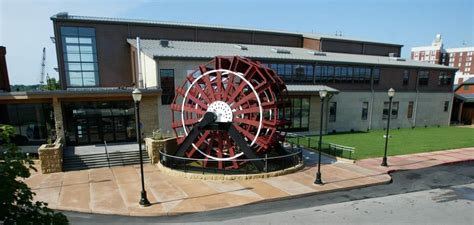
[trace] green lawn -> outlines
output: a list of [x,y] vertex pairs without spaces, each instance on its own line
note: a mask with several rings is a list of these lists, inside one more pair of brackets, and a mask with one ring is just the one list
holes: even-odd
[[[433,151],[466,147],[474,147],[474,128],[446,127],[430,127],[428,128],[422,128],[390,130],[390,136],[388,148],[388,155],[397,155]],[[362,159],[366,158],[379,157],[383,156],[384,147],[385,141],[383,137],[386,132],[383,130],[378,130],[365,133],[332,134],[323,136],[323,143],[333,143],[357,148],[352,156],[353,159]],[[313,149],[317,144],[318,136],[312,136],[310,145]],[[300,139],[301,143],[307,146],[307,140]]]

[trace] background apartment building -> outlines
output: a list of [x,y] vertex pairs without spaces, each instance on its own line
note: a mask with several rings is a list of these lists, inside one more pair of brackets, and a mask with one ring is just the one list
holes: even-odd
[[414,47],[411,51],[411,57],[413,60],[426,62],[434,64],[445,65],[452,67],[458,68],[454,82],[454,84],[459,84],[468,79],[474,76],[474,66],[473,61],[474,47],[446,48],[444,48],[442,41],[441,35],[437,33],[435,40],[433,41],[431,46]]

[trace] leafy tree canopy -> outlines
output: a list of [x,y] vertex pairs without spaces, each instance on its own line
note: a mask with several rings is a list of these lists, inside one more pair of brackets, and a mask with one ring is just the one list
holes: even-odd
[[7,125],[0,125],[0,140],[2,144],[2,149],[0,155],[0,224],[28,224],[68,224],[68,220],[63,214],[55,212],[47,207],[47,203],[32,200],[35,194],[22,180],[30,176],[30,169],[36,170],[34,167],[33,161],[27,158],[20,152],[15,144],[10,142],[11,137],[15,134],[14,127]]

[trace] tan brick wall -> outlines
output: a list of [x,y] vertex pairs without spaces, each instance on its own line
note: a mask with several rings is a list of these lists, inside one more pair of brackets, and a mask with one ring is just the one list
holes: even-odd
[[172,137],[174,138],[169,138],[161,140],[156,140],[149,138],[145,138],[146,148],[148,154],[151,160],[151,164],[155,164],[159,162],[159,157],[160,151],[164,151],[166,153],[171,155],[175,155],[176,152],[178,147],[177,143],[176,138]]
[[47,144],[41,145],[39,149],[38,150],[40,163],[41,167],[41,171],[43,174],[59,172],[62,172],[63,154],[63,146],[59,138],[56,143],[52,146],[48,146]]
[[[310,97],[310,104],[309,125],[309,132],[314,133],[319,133],[320,125],[320,121],[321,101],[319,95],[313,95],[311,96]],[[328,106],[326,101],[324,106],[326,110],[325,109],[326,112],[323,118],[323,133],[326,133],[326,126],[327,124],[325,123],[327,114],[328,110],[327,112]]]
[[60,100],[56,98],[54,98],[53,101],[53,110],[55,123],[55,127],[56,131],[57,139],[65,140],[64,122],[63,119],[62,109]]
[[140,119],[143,126],[143,128],[142,133],[144,134],[144,138],[152,135],[153,131],[159,128],[159,124],[158,119],[159,115],[158,110],[159,106],[158,105],[159,97],[153,96],[155,97],[143,97],[140,103]]

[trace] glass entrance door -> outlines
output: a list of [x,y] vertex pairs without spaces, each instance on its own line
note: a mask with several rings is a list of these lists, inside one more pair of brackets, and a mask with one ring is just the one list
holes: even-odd
[[104,141],[113,142],[134,141],[136,140],[133,103],[129,102],[76,102],[72,103],[65,103],[64,107],[65,109],[66,127],[67,133],[66,138],[69,145],[81,145],[103,143]]

